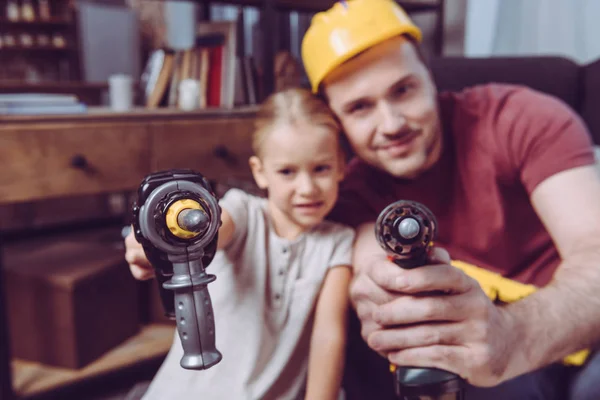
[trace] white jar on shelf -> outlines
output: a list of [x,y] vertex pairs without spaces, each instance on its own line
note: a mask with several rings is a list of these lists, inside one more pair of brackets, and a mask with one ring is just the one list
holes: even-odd
[[200,84],[198,80],[188,78],[181,81],[179,87],[178,107],[183,110],[193,110],[199,108]]
[[6,5],[6,16],[9,21],[16,21],[20,20],[20,16],[21,16],[19,5],[17,1],[15,0],[9,0]]

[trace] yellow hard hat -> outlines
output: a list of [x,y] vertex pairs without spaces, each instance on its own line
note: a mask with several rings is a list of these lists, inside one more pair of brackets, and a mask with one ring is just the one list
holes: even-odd
[[313,92],[317,92],[322,81],[331,71],[348,59],[378,43],[398,35],[405,34],[420,42],[422,38],[421,30],[413,23],[405,11],[393,0],[348,0],[339,1],[326,11],[318,13],[314,16],[308,29],[302,40],[302,58]]

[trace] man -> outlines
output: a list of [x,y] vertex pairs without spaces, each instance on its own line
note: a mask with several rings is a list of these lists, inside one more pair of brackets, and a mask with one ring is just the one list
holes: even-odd
[[[302,42],[302,57],[313,91],[325,97],[341,122],[356,159],[351,162],[333,218],[359,228],[354,257],[355,276],[350,295],[357,316],[348,352],[346,386],[348,399],[394,399],[388,363],[418,367],[435,367],[455,373],[468,380],[467,399],[568,398],[562,387],[571,371],[560,362],[568,355],[594,346],[600,338],[600,180],[595,169],[591,138],[581,120],[559,100],[526,88],[506,85],[484,85],[453,94],[438,94],[431,76],[419,52],[420,31],[392,0],[349,0],[315,16]],[[421,202],[433,211],[439,222],[439,238],[429,266],[405,271],[387,260],[374,235],[373,222],[386,205],[403,198]],[[534,285],[540,289],[520,300],[505,304],[492,303],[476,281],[450,264],[450,257],[499,273],[518,282]],[[576,399],[600,398],[600,362],[590,356],[573,381],[570,395]],[[445,291],[445,296],[421,295],[433,291]]]

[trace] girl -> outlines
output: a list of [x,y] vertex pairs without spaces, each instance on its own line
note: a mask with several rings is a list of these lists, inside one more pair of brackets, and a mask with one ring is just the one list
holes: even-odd
[[[214,309],[217,348],[223,353],[222,361],[208,370],[191,372],[180,367],[182,348],[177,333],[169,353],[150,386],[144,400],[185,398],[241,400],[276,399],[337,399],[340,390],[344,358],[348,304],[347,296],[351,273],[351,249],[355,233],[350,228],[323,220],[337,201],[339,181],[343,178],[343,152],[340,145],[340,127],[324,103],[309,92],[301,89],[287,89],[269,97],[258,112],[253,140],[254,155],[248,160],[257,186],[267,191],[267,198],[256,197],[237,189],[230,189],[221,200],[222,216],[217,255],[207,269],[218,277],[209,287]],[[140,246],[130,234],[126,240],[128,260],[132,274],[138,279],[149,279],[153,274]]]

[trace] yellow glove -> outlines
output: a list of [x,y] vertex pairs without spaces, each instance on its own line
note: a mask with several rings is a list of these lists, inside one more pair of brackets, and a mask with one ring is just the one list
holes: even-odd
[[[485,294],[493,301],[501,301],[505,303],[510,303],[522,299],[536,291],[537,287],[533,285],[521,283],[504,277],[498,274],[470,264],[457,260],[453,260],[450,264],[461,270],[474,279],[477,280]],[[563,359],[563,363],[567,365],[579,366],[583,364],[589,355],[589,350],[585,349],[568,356]]]

